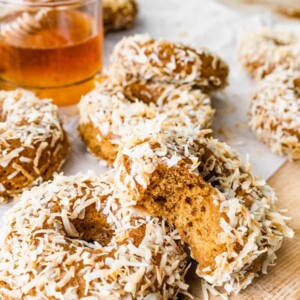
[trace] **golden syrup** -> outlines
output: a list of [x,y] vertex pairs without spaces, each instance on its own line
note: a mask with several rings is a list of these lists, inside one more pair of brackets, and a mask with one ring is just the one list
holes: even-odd
[[93,77],[101,70],[102,64],[102,32],[91,18],[83,13],[76,11],[50,11],[45,13],[40,19],[37,24],[22,13],[6,16],[6,20],[0,19],[0,24],[12,24],[11,29],[8,25],[0,37],[0,78],[2,82],[2,87],[8,89],[21,87],[33,90],[40,96],[53,98],[58,105],[66,105],[78,102],[81,96],[93,87]]

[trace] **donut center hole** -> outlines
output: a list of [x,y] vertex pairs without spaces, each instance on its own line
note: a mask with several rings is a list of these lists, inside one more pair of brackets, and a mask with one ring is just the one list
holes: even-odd
[[85,209],[85,213],[82,219],[80,217],[72,222],[79,234],[79,238],[88,242],[97,242],[104,246],[109,244],[113,236],[113,231],[108,223],[107,224],[106,216],[101,213],[101,211],[97,211],[95,205],[90,205]]
[[133,83],[129,85],[127,85],[124,89],[124,93],[127,99],[132,102],[140,101],[146,104],[154,103],[154,105],[162,94],[162,88],[155,87],[150,84],[149,85],[140,83]]
[[298,97],[299,99],[300,95],[300,77],[299,77],[295,79],[294,80],[294,89],[296,97]]
[[141,209],[153,215],[165,218],[169,223],[174,225],[178,231],[181,238],[185,243],[189,244],[194,258],[198,261],[201,267],[214,266],[215,263],[214,258],[225,250],[225,246],[216,242],[220,231],[220,215],[219,208],[213,204],[213,195],[216,195],[212,187],[202,179],[202,177],[191,173],[184,168],[173,168],[159,167],[152,175],[150,185],[139,203]]
[[3,103],[0,99],[0,122],[5,122],[5,118],[3,112]]
[[276,46],[287,46],[289,43],[288,42],[278,38],[274,37],[270,37],[269,36],[268,41],[271,43]]

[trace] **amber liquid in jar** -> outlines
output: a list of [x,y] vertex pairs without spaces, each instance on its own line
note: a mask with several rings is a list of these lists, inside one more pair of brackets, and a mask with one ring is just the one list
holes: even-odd
[[94,76],[101,70],[102,64],[102,33],[100,28],[93,28],[93,22],[91,18],[85,14],[78,11],[46,11],[37,18],[21,12],[5,16],[6,20],[1,19],[1,24],[8,24],[1,27],[0,44],[0,85],[7,89],[21,87],[35,91],[39,96],[54,98],[54,102],[60,105],[66,105],[78,102],[82,94],[88,92],[94,85]]

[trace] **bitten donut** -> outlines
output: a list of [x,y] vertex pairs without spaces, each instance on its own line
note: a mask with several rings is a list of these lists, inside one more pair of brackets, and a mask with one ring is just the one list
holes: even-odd
[[105,32],[115,31],[127,29],[133,27],[138,12],[138,8],[136,0],[103,0],[103,16],[104,28]]
[[254,177],[229,146],[214,139],[205,137],[206,131],[197,132],[188,128],[179,128],[159,130],[150,134],[143,134],[142,128],[139,135],[127,137],[127,141],[120,150],[114,166],[117,168],[116,189],[124,202],[128,198],[128,205],[132,205],[155,216],[161,216],[176,227],[182,240],[188,245],[191,251],[191,255],[198,263],[197,274],[205,280],[203,286],[204,290],[228,294],[237,293],[248,285],[261,272],[266,273],[268,267],[273,265],[276,256],[275,252],[281,245],[284,236],[293,237],[293,232],[285,223],[285,217],[280,214],[276,208],[276,197],[274,191],[265,182]]
[[9,92],[0,91],[0,147],[1,151],[0,156],[0,201],[5,202],[11,197],[17,194],[25,188],[37,184],[43,180],[47,180],[52,176],[54,172],[58,171],[64,162],[67,156],[69,146],[66,134],[63,129],[58,116],[57,107],[52,104],[50,100],[43,100],[39,99],[32,93],[25,91],[18,90]]
[[257,87],[252,99],[250,109],[250,119],[249,123],[252,129],[260,140],[264,142],[271,148],[273,152],[282,155],[287,154],[290,158],[295,160],[300,159],[300,71],[286,70],[288,71],[277,71],[267,76]]
[[122,38],[113,51],[110,60],[111,64],[110,68],[112,76],[121,81],[131,81],[150,80],[161,83],[175,84],[179,85],[184,84],[190,84],[207,92],[218,89],[222,89],[227,83],[227,79],[229,71],[227,64],[220,58],[204,49],[197,49],[181,44],[152,38],[146,34]]
[[239,44],[238,55],[241,63],[252,77],[256,79],[261,79],[273,72],[278,66],[282,69],[287,69],[291,68],[300,70],[300,36],[299,34],[282,30],[266,28],[256,32],[251,32],[245,35],[241,40]]
[[82,99],[79,106],[80,110],[80,115],[79,130],[83,139],[90,150],[95,155],[112,163],[116,156],[119,145],[123,136],[133,133],[139,124],[148,122],[148,120],[155,119],[157,123],[170,123],[190,127],[197,127],[206,128],[211,125],[211,121],[214,111],[211,107],[211,100],[199,90],[194,90],[187,86],[178,86],[145,82],[117,84],[108,78],[99,84],[97,88]]
[[20,202],[6,215],[4,228],[1,228],[0,241],[0,298],[5,300],[58,299],[176,299],[178,293],[186,293],[188,285],[183,282],[186,266],[186,256],[176,231],[165,224],[162,220],[138,213],[120,206],[118,199],[113,197],[113,176],[109,175],[99,177],[94,174],[80,174],[70,177],[56,176],[52,182],[48,182],[23,193]]

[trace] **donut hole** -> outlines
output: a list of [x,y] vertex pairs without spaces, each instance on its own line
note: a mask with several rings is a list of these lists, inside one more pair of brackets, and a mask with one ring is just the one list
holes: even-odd
[[154,199],[155,202],[158,203],[162,204],[162,205],[166,202],[166,198],[159,195],[159,196]]
[[113,231],[110,226],[107,222],[107,217],[96,209],[95,205],[89,205],[85,210],[84,217],[73,220],[73,224],[75,228],[79,234],[79,238],[88,242],[97,242],[103,246],[105,246],[109,244],[113,236]]
[[124,87],[124,94],[128,100],[132,102],[141,101],[146,104],[148,104],[152,103],[156,104],[158,99],[160,98],[164,91],[163,87],[158,87],[157,85],[153,84],[148,84],[140,82],[138,83],[133,83],[128,85]]
[[3,100],[2,102],[0,98],[0,123],[2,123],[6,121],[6,119],[3,112]]
[[226,250],[224,244],[218,243],[218,235],[221,230],[219,225],[221,216],[219,209],[213,202],[214,189],[209,184],[205,182],[201,176],[195,174],[191,174],[186,168],[178,167],[169,168],[161,166],[152,174],[150,183],[142,198],[138,203],[140,208],[153,215],[165,218],[171,224],[175,225],[179,233],[182,240],[189,245],[194,259],[197,260],[201,269],[209,266],[213,268],[215,264],[215,257]]
[[295,94],[297,98],[298,97],[299,99],[300,95],[300,77],[298,77],[293,80]]
[[295,78],[293,82],[295,87],[299,88],[300,86],[300,77],[296,77],[298,78]]
[[286,46],[290,44],[289,42],[279,38],[280,37],[270,36],[268,37],[267,38],[267,42],[268,42],[274,45],[279,47],[282,46]]

